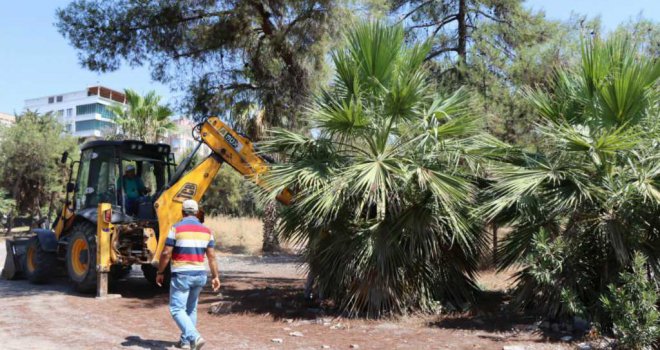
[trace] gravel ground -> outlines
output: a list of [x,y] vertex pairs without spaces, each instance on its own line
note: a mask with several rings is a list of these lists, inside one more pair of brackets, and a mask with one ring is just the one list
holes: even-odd
[[[198,315],[200,331],[208,341],[205,349],[324,349],[350,349],[353,345],[360,349],[500,349],[507,345],[519,345],[524,349],[568,349],[572,347],[560,342],[550,342],[539,332],[527,330],[529,325],[505,325],[484,323],[456,322],[430,317],[413,317],[396,320],[353,320],[325,315],[314,306],[305,304],[300,295],[305,276],[294,256],[261,257],[224,255],[218,257],[223,283],[220,295],[205,288],[201,296]],[[129,278],[112,284],[110,292],[120,294],[121,298],[101,300],[73,292],[65,278],[61,278],[48,285],[33,285],[25,281],[0,281],[0,349],[173,349],[179,333],[168,312],[166,293],[154,289],[142,279],[140,270],[135,267]],[[0,241],[0,267],[6,254],[4,242]]]

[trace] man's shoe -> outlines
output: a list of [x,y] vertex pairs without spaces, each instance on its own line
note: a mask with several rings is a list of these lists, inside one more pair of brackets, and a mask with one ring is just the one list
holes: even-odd
[[191,345],[188,343],[184,343],[181,341],[179,341],[176,345],[177,348],[182,349],[191,349]]
[[198,350],[202,348],[205,344],[205,340],[200,336],[191,344],[191,349],[194,350]]

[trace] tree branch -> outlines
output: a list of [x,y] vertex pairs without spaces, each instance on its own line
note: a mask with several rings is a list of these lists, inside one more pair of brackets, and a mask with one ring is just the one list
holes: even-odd
[[397,24],[401,23],[403,21],[413,14],[413,13],[417,11],[423,7],[433,2],[435,0],[428,0],[414,8],[414,9],[410,11],[406,14],[398,21],[397,20]]
[[178,59],[182,58],[189,57],[205,52],[205,51],[214,50],[221,48],[224,45],[217,45],[219,46],[210,47],[206,47],[194,50],[192,50],[185,52],[178,52],[171,57],[174,59]]
[[261,23],[260,27],[266,36],[272,36],[275,30],[274,25],[270,20],[271,15],[265,8],[263,4],[259,1],[251,1],[251,3],[258,13],[261,19]]
[[154,23],[146,24],[141,26],[131,27],[127,28],[131,31],[143,30],[158,27],[169,25],[173,25],[187,22],[206,18],[213,17],[218,17],[222,15],[231,13],[227,11],[221,11],[219,12],[203,13],[195,16],[178,18],[178,20],[160,21],[161,16],[157,18],[159,19]]
[[453,21],[459,20],[458,19],[458,15],[456,14],[452,14],[454,15],[450,15],[442,19],[442,21],[438,24],[438,28],[433,32],[433,36],[437,35],[438,32],[447,24]]
[[500,23],[511,25],[511,24],[509,21],[498,18],[490,14],[488,14],[478,9],[473,9],[476,13],[481,15],[494,21]]
[[219,90],[257,90],[259,87],[253,84],[249,83],[231,83],[233,84],[222,85],[218,86]]
[[427,27],[438,26],[438,28],[434,31],[434,35],[444,26],[451,22],[456,20],[457,18],[457,14],[453,14],[446,17],[445,17],[439,21],[431,22],[429,22],[422,24],[410,26],[407,28],[410,29],[423,28]]
[[305,12],[301,14],[288,24],[287,27],[284,32],[283,37],[287,37],[291,29],[299,22],[311,18],[314,13],[320,13],[324,11],[320,10],[315,10],[312,4]]
[[448,48],[444,48],[431,52],[425,59],[425,61],[428,61],[436,57],[441,54],[448,52],[455,51],[453,52],[458,52],[458,48],[456,47],[446,47]]

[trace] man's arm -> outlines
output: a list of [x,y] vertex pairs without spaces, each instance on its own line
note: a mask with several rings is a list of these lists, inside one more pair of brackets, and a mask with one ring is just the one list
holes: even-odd
[[215,257],[215,251],[214,247],[207,247],[206,254],[211,272],[212,278],[212,285],[213,291],[219,290],[220,286],[219,271],[218,273],[217,261]]
[[162,285],[164,278],[164,272],[171,259],[171,254],[173,250],[173,246],[165,246],[161,254],[161,255],[157,272],[156,282],[158,286],[162,286]]
[[164,280],[164,272],[169,262],[170,262],[173,249],[176,244],[176,233],[173,227],[168,233],[165,245],[160,257],[159,262],[156,279],[156,284],[161,287]]

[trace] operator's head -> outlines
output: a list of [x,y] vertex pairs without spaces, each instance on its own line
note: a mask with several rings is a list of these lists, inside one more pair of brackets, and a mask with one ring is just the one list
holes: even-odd
[[133,177],[136,175],[135,166],[133,165],[127,165],[125,172],[125,175],[129,177]]
[[183,215],[186,216],[196,216],[198,212],[199,208],[198,209],[198,204],[195,200],[189,199],[184,201],[182,207]]

